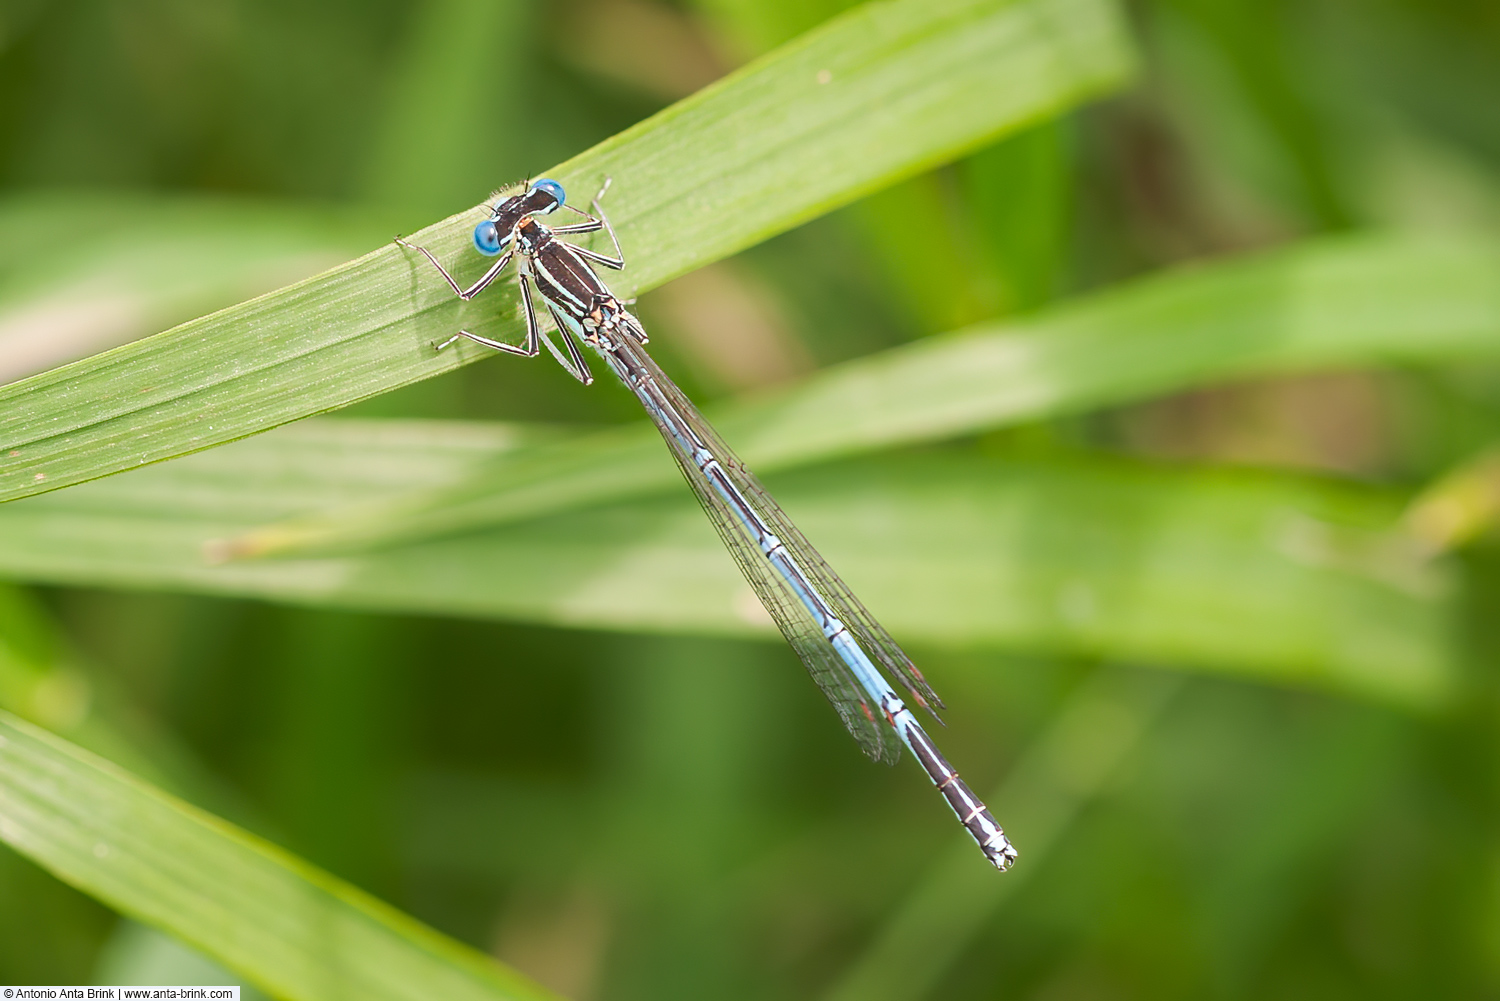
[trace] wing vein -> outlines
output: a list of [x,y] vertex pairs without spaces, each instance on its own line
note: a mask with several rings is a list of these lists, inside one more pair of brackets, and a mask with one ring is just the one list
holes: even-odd
[[694,443],[683,440],[674,423],[684,424],[713,458],[756,515],[784,545],[825,602],[867,652],[899,676],[921,706],[942,705],[906,655],[849,590],[691,402],[641,347],[624,338],[610,349],[599,352],[630,390],[636,394],[659,430],[681,472],[746,579],[862,749],[875,760],[894,762],[900,755],[900,738],[881,716],[855,674],[829,642],[820,623],[767,558],[757,536],[708,479],[694,455]]

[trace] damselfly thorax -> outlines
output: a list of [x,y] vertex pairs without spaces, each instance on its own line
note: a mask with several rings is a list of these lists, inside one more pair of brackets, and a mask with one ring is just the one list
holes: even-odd
[[571,246],[556,238],[549,227],[528,216],[516,223],[513,241],[521,273],[529,277],[557,320],[586,344],[599,350],[612,351],[616,337],[628,336],[643,344],[648,343],[643,327]]

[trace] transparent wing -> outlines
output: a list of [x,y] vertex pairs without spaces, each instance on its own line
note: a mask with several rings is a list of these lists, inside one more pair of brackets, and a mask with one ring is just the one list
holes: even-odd
[[686,396],[645,352],[634,345],[630,345],[641,364],[652,376],[663,394],[678,412],[694,422],[699,433],[738,487],[757,504],[761,514],[817,583],[824,596],[868,653],[897,677],[915,702],[937,718],[935,710],[946,706],[905,652],[865,607],[777,504],[755,475],[750,471]]
[[698,469],[678,448],[672,447],[673,456],[706,513],[747,580],[824,695],[835,708],[848,731],[869,757],[889,764],[898,760],[901,752],[900,738],[878,713],[861,686],[786,581],[768,563],[758,547],[718,493],[709,486]]
[[730,452],[725,444],[714,435],[716,447],[725,451],[718,453],[731,477],[745,494],[756,499],[763,516],[819,586],[822,593],[865,650],[881,665],[890,670],[907,690],[913,702],[925,709],[941,723],[935,709],[945,708],[944,704],[905,652],[865,607],[776,503],[754,475]]
[[[683,444],[662,423],[650,401],[645,401],[683,474],[754,590],[865,752],[877,760],[895,761],[900,752],[899,738],[870,706],[868,697],[847,665],[830,646],[820,627],[780,574],[767,562],[755,538],[699,470]],[[941,704],[906,655],[849,590],[685,396],[638,345],[625,341],[617,350],[624,363],[648,376],[638,385],[623,379],[637,394],[657,393],[660,402],[686,420],[757,513],[780,539],[866,652],[901,678],[919,705]]]

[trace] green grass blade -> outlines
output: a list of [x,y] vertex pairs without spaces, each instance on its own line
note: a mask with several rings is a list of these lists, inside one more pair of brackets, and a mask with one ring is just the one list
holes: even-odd
[[40,604],[19,588],[0,584],[0,709],[40,726],[90,752],[107,759],[171,793],[238,822],[266,830],[265,818],[255,816],[242,797],[228,788],[194,752],[145,713],[107,676],[86,662],[64,642],[61,632]]
[[[979,327],[950,338],[926,340],[824,371],[788,393],[714,413],[714,423],[751,467],[762,473],[870,450],[954,436],[1010,423],[1083,411],[1243,375],[1389,362],[1439,362],[1457,357],[1500,354],[1500,245],[1492,241],[1440,241],[1384,236],[1314,242],[1274,253],[1156,276],[1014,323]],[[643,422],[638,428],[614,430],[508,457],[454,485],[304,518],[253,533],[238,544],[241,552],[256,553],[324,546],[367,546],[480,527],[659,490],[680,490],[679,477],[652,429]]]
[[[238,978],[224,967],[162,932],[127,919],[116,923],[100,950],[91,981],[98,984],[129,985],[151,985],[234,984]],[[240,1001],[268,1001],[267,996],[251,984],[241,983]]]
[[[632,267],[615,288],[626,296],[718,259],[905,176],[940,163],[1119,84],[1130,71],[1130,51],[1115,7],[1106,0],[903,0],[858,8],[554,170],[580,201],[608,175],[616,180],[609,207]],[[84,361],[0,389],[0,501],[33,494],[217,445],[436,375],[485,355],[471,345],[436,356],[430,345],[465,324],[491,335],[515,336],[519,328],[514,287],[508,281],[466,311],[421,260],[390,246],[316,278]],[[464,257],[475,216],[470,211],[428,228],[415,237],[449,261]],[[471,253],[460,275],[477,274],[486,262]]]
[[[1074,653],[1216,670],[1367,695],[1410,706],[1440,703],[1453,686],[1452,580],[1445,565],[1429,563],[1398,528],[1403,498],[1385,492],[1294,477],[1164,470],[1125,464],[1004,461],[962,453],[866,459],[776,476],[769,483],[785,508],[892,633],[906,642]],[[503,428],[430,422],[327,421],[305,423],[223,449],[0,508],[0,574],[23,579],[108,586],[184,589],[335,606],[509,618],[565,625],[666,632],[771,635],[771,626],[686,490],[577,515],[562,514],[409,546],[341,557],[205,563],[203,543],[310,506],[407,489],[412,482],[452,480],[507,446]]]
[[248,198],[121,191],[78,191],[14,193],[0,200],[0,231],[5,237],[0,254],[0,383],[6,383],[109,348],[314,274],[385,243],[398,223],[394,213]]
[[182,775],[182,769],[163,769],[157,761],[178,756],[164,753],[159,745],[148,752],[112,719],[107,699],[103,713],[93,677],[84,672],[64,648],[56,630],[42,610],[20,588],[0,585],[0,709],[56,732],[89,751],[101,755],[179,794],[198,785]]
[[0,839],[54,874],[124,914],[167,931],[279,996],[300,1001],[353,997],[409,1001],[432,997],[486,1001],[551,998],[555,996],[461,944],[454,942],[278,848],[174,798],[57,737],[5,713],[0,713]]
[[364,195],[376,204],[411,206],[436,214],[473,197],[480,197],[496,185],[493,172],[520,158],[514,136],[526,126],[526,102],[516,98],[529,87],[527,49],[534,49],[539,28],[533,23],[534,9],[519,0],[441,0],[414,8],[396,58],[383,113],[373,132],[372,151],[362,171]]

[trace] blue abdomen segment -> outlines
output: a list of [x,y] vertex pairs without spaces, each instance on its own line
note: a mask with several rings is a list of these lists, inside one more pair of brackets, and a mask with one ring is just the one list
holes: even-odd
[[[702,499],[711,491],[722,504],[703,503],[712,520],[737,522],[736,542],[721,530],[732,553],[750,555],[752,543],[815,624],[843,667],[869,700],[858,704],[878,727],[882,721],[892,727],[992,865],[1003,871],[1012,866],[1017,854],[991,813],[939,751],[920,724],[839,617],[799,561],[798,555],[789,550],[751,499],[740,488],[705,441],[664,392],[653,386],[656,376],[627,362],[628,354],[597,340],[591,343],[648,410]],[[774,610],[753,570],[745,569],[746,577],[774,614]],[[784,631],[817,679],[816,667],[783,624]]]
[[920,724],[841,621],[833,613],[812,582],[734,484],[728,478],[716,457],[695,439],[690,450],[694,463],[739,519],[756,538],[762,552],[822,628],[825,638],[864,688],[876,708],[892,726],[990,862],[1002,871],[1011,867],[1017,854],[985,804],[977,797],[937,749]]
[[[825,637],[854,674],[875,705],[888,712],[906,712],[904,704],[885,678],[826,603],[809,578],[735,485],[728,478],[715,456],[700,444],[695,444],[691,453],[697,466],[739,519],[754,536],[763,554],[819,625]],[[898,733],[910,747],[904,728],[898,727]]]

